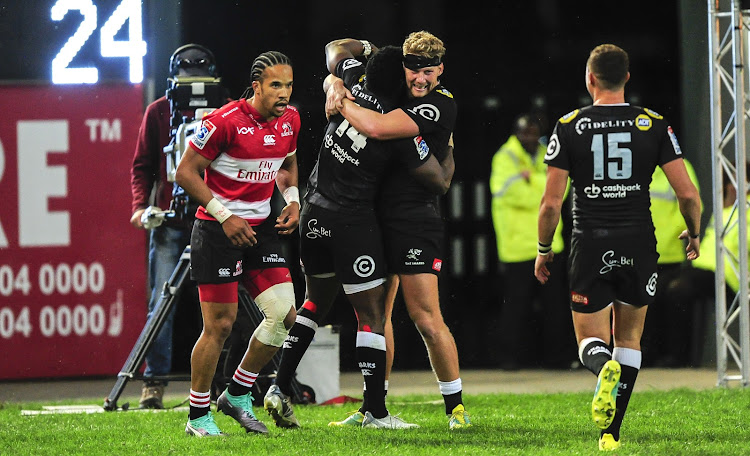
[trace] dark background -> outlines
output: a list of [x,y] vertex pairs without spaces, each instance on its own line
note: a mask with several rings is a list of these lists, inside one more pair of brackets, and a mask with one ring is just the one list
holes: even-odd
[[[487,186],[492,155],[508,137],[513,118],[532,109],[547,121],[545,134],[550,133],[556,118],[590,101],[584,87],[584,67],[589,51],[598,44],[612,42],[630,53],[632,76],[626,91],[628,101],[651,108],[667,117],[681,138],[683,110],[680,84],[690,66],[701,62],[686,61],[684,41],[691,34],[705,34],[705,28],[682,32],[686,3],[675,0],[620,2],[611,5],[600,1],[561,2],[554,0],[467,2],[436,0],[430,2],[378,1],[347,3],[330,1],[300,2],[273,2],[174,0],[147,0],[143,2],[144,39],[148,42],[144,105],[165,92],[169,54],[179,45],[192,42],[207,46],[215,53],[221,78],[233,97],[239,97],[247,86],[251,61],[261,52],[278,49],[294,61],[295,81],[292,103],[300,109],[303,127],[298,146],[301,186],[314,165],[324,126],[322,81],[326,75],[323,48],[330,40],[346,37],[369,40],[377,45],[400,44],[410,31],[429,30],[446,43],[445,72],[441,81],[456,97],[459,113],[455,131],[456,171],[453,187],[444,201],[447,211],[447,244],[441,283],[443,316],[455,335],[463,367],[491,367],[497,363],[496,325],[503,294],[497,283],[496,250],[489,209],[490,198]],[[60,48],[60,43],[44,35],[70,36],[70,28],[79,22],[57,23],[52,29],[38,18],[48,19],[51,0],[0,0],[0,53],[5,57],[0,67],[0,81],[46,80],[50,59]],[[394,319],[397,346],[395,368],[424,368],[429,366],[424,346],[401,304],[397,301]],[[342,369],[355,369],[352,357],[354,319],[348,303],[340,298],[328,322],[342,325]],[[127,76],[121,65],[98,62],[103,79],[124,80]],[[97,1],[101,23],[120,2]],[[92,40],[74,63],[79,66],[86,64],[86,53],[97,56]],[[705,11],[692,9],[692,24],[705,24]],[[180,344],[187,353],[192,345],[193,331]],[[710,170],[697,169],[700,179],[710,179]],[[298,300],[302,299],[303,285],[298,279]],[[288,241],[292,258],[296,240]],[[707,55],[707,46],[695,52]],[[690,145],[682,144],[691,158]],[[533,340],[534,324],[528,337]]]

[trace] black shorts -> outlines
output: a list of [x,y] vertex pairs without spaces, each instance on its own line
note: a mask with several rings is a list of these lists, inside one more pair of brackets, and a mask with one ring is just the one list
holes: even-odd
[[656,292],[658,255],[653,234],[632,234],[625,236],[598,238],[588,233],[584,236],[574,234],[571,240],[571,252],[568,263],[569,267],[570,302],[572,311],[584,313],[593,313],[606,307],[615,300],[637,307],[641,307],[652,303]]
[[386,219],[382,221],[383,236],[385,245],[387,264],[389,272],[399,274],[408,274],[431,273],[439,276],[443,262],[443,253],[444,229],[442,219],[436,217],[422,220],[404,220]]
[[191,236],[191,278],[199,283],[219,284],[224,283],[239,282],[244,272],[254,270],[280,267],[287,268],[287,264],[282,252],[282,247],[275,228],[275,220],[270,217],[259,225],[252,228],[256,234],[257,244],[249,247],[240,247],[234,246],[217,221],[197,219],[194,224]]
[[353,215],[334,212],[309,203],[304,206],[300,218],[301,262],[305,274],[309,276],[323,276],[335,274],[347,293],[368,289],[380,284],[386,275],[386,266],[381,233],[374,212]]

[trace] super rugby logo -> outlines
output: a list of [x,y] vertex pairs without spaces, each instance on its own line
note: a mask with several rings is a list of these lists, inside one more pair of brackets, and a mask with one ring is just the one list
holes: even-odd
[[353,269],[356,275],[360,277],[365,278],[370,276],[374,273],[375,269],[375,265],[374,260],[371,256],[366,255],[362,255],[356,259],[353,264]]
[[413,114],[417,114],[428,120],[436,122],[440,119],[440,112],[438,108],[434,105],[425,103],[426,104],[421,104],[410,109],[407,110]]
[[556,133],[551,136],[548,144],[547,151],[545,155],[545,160],[551,160],[557,157],[560,151],[560,145],[558,137]]
[[668,126],[668,135],[673,146],[674,150],[677,155],[682,155],[681,148],[673,131],[671,127],[672,126]]
[[424,160],[428,156],[429,152],[429,147],[424,139],[420,136],[417,136],[413,139],[416,146],[416,149],[419,155],[420,160]]
[[216,129],[214,124],[208,120],[204,120],[202,123],[200,128],[197,132],[192,139],[193,144],[198,148],[202,150],[213,133]]

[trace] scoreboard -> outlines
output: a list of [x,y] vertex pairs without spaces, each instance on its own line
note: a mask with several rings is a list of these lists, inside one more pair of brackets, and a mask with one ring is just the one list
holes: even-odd
[[0,48],[5,62],[0,68],[0,80],[22,80],[47,81],[56,84],[95,84],[102,81],[126,81],[134,84],[141,83],[144,78],[144,58],[147,52],[147,45],[143,38],[143,4],[141,0],[28,0],[24,1],[6,1],[0,8]]

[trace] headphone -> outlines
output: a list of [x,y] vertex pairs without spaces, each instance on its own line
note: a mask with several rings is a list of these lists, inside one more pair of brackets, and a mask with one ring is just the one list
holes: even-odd
[[181,53],[193,49],[203,52],[207,55],[209,62],[208,71],[210,76],[214,77],[218,77],[214,54],[207,48],[198,44],[192,43],[181,46],[174,51],[170,58],[169,69],[169,73],[171,77],[177,76],[179,60],[176,57]]

